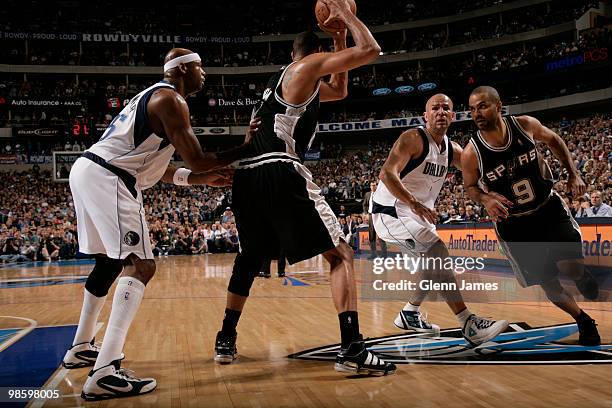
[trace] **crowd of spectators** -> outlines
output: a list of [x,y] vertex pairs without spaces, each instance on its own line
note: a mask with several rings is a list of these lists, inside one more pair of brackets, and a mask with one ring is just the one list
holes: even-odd
[[[596,2],[589,0],[570,0],[562,7],[554,7],[546,3],[443,25],[406,30],[404,34],[400,31],[378,34],[377,38],[385,53],[402,53],[429,50],[530,31],[579,18],[587,7],[593,6]],[[160,66],[168,47],[162,45],[148,45],[132,44],[129,48],[126,44],[104,43],[86,44],[80,47],[74,42],[63,41],[55,42],[40,40],[26,48],[16,40],[6,44],[0,53],[5,63],[15,64],[52,65],[151,66]],[[274,65],[286,63],[290,58],[290,43],[266,43],[218,44],[196,44],[205,66],[226,67]],[[380,17],[390,10],[397,21],[410,21],[417,9],[422,19],[427,15],[423,10],[436,9],[436,14],[441,11],[438,7],[426,6],[419,1],[393,3],[382,9],[378,6],[371,14],[366,11],[375,5],[364,1],[362,16],[373,16],[376,24],[391,22]],[[157,34],[172,33],[173,23],[164,19],[155,25]],[[116,21],[111,18],[112,22],[98,28],[99,32],[110,33],[125,32],[115,26]],[[138,23],[145,24],[148,13],[144,13],[145,19],[139,19],[136,25],[130,26],[129,34],[134,34]],[[283,33],[294,33],[299,25],[294,20]],[[240,24],[229,24],[233,36],[239,36]],[[5,31],[18,30],[13,25],[18,22],[8,22]],[[31,22],[26,32],[37,31]],[[128,12],[121,20],[131,21],[131,16]],[[231,10],[223,9],[224,15],[231,15]],[[270,13],[276,20],[279,13]],[[180,25],[188,30],[189,25]],[[265,28],[271,26],[262,22]],[[93,26],[87,27],[95,32]],[[83,32],[82,28],[76,32]]]
[[[612,43],[612,35],[608,29],[604,28],[582,33],[578,40],[560,39],[550,42],[521,44],[483,50],[464,54],[445,60],[443,70],[437,60],[425,60],[418,64],[391,64],[387,66],[366,66],[351,72],[349,79],[349,94],[352,98],[371,97],[373,89],[384,87],[391,89],[408,84],[417,85],[424,82],[433,82],[459,85],[468,82],[471,78],[531,70],[542,71],[544,62],[557,60],[562,57],[600,48],[609,48]],[[0,99],[11,101],[17,99],[52,99],[81,101],[81,105],[60,109],[56,107],[43,107],[39,108],[23,107],[12,108],[10,118],[4,110],[0,118],[0,125],[41,124],[69,124],[73,117],[94,111],[95,123],[108,123],[126,101],[155,81],[158,77],[130,76],[128,83],[124,76],[90,77],[46,76],[28,75],[27,79],[17,76],[0,79]],[[210,106],[209,101],[214,99],[217,106],[206,110],[192,109],[194,126],[248,124],[250,107],[232,109],[218,106],[221,99],[234,100],[249,98],[257,101],[262,95],[268,80],[269,74],[236,77],[226,76],[222,83],[217,75],[209,77],[203,91],[195,99],[200,105]],[[506,103],[516,103],[568,94],[596,88],[605,77],[595,75],[588,79],[598,82],[590,86],[588,81],[562,81],[559,86],[527,87],[521,96],[516,91],[513,99],[506,99]],[[370,115],[369,112],[345,113],[332,112],[326,121],[341,121],[333,115],[353,120]],[[452,93],[452,89],[445,90]]]
[[[173,33],[194,36],[206,35],[213,36],[244,36],[298,32],[297,27],[314,27],[313,2],[270,0],[263,2],[249,2],[242,0],[219,4],[209,3],[174,3],[155,10],[113,1],[102,4],[92,3],[39,3],[34,7],[23,8],[16,0],[8,0],[0,13],[0,29],[7,31],[82,33]],[[387,2],[383,8],[376,2],[359,2],[358,14],[369,26],[461,14],[504,3],[511,3],[516,0],[459,0],[451,2],[429,2],[425,0],[411,0],[402,2]],[[597,6],[597,0],[565,0],[563,10],[566,15],[582,14],[587,8]],[[550,15],[555,16],[555,10],[551,6]]]
[[[1,261],[53,260],[74,258],[78,250],[75,213],[68,183],[53,183],[50,172],[40,171],[36,165],[33,170],[21,172],[3,172],[0,181],[0,224],[0,257]],[[205,186],[181,187],[164,185],[160,183],[144,192],[145,208],[155,255],[231,252],[237,251],[237,234],[234,217],[230,210],[223,211],[231,201],[231,190],[227,188],[212,188]]]
[[[68,184],[52,182],[51,175],[36,167],[28,172],[5,171],[0,178],[0,190],[6,193],[0,195],[0,259],[5,261],[48,260],[73,258],[78,251],[73,204]],[[190,254],[234,252],[238,249],[238,236],[231,206],[231,190],[227,188],[212,188],[205,186],[178,187],[160,183],[144,192],[145,211],[150,228],[150,233],[155,255]],[[612,119],[607,115],[596,115],[589,118],[578,120],[562,119],[547,125],[563,138],[571,152],[575,164],[587,185],[587,194],[583,197],[570,197],[565,190],[567,174],[549,150],[539,145],[540,153],[546,158],[557,180],[555,188],[566,201],[575,217],[612,216],[612,210],[608,207],[612,202]],[[317,147],[323,160],[307,163],[322,193],[334,208],[339,208],[340,223],[349,241],[353,242],[355,227],[363,226],[366,219],[359,210],[353,214],[343,206],[359,204],[370,187],[370,182],[375,181],[391,147],[390,141],[372,141],[361,149],[347,150],[343,145],[319,143]],[[436,205],[440,223],[488,220],[487,215],[483,207],[469,199],[464,192],[460,171],[449,173]],[[471,133],[460,130],[450,134],[451,139],[464,146]]]

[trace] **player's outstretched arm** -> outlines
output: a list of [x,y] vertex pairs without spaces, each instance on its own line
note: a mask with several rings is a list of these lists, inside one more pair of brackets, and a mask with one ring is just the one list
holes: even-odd
[[379,56],[381,49],[379,45],[363,22],[362,22],[352,13],[346,0],[324,0],[330,11],[330,19],[337,18],[342,20],[350,31],[356,46],[332,53],[318,53],[312,54],[304,58],[304,69],[308,70],[307,75],[311,75],[315,78],[319,78],[331,74],[344,72],[361,66],[373,61]]
[[[348,69],[347,71],[331,74],[330,80],[327,82],[322,81],[320,87],[320,102],[326,102],[344,99],[348,96]],[[331,33],[334,43],[334,52],[339,52],[347,48],[346,41],[347,30],[345,29],[338,32]]]
[[580,176],[578,171],[575,166],[568,148],[560,136],[545,126],[537,119],[533,117],[525,115],[516,118],[518,122],[526,133],[532,136],[535,141],[545,143],[550,149],[555,157],[562,163],[563,167],[567,170],[569,175],[568,184],[568,189],[577,196],[582,195],[586,192],[586,186]]
[[[187,179],[183,185],[207,185],[215,187],[231,186],[233,177],[235,171],[232,169],[221,169],[217,170],[209,171],[205,173],[186,173]],[[175,176],[178,169],[170,164],[164,174],[161,180],[166,183],[178,184],[175,179]],[[177,177],[180,175],[180,169]]]
[[[227,151],[216,153],[204,153],[191,127],[188,107],[186,101],[173,90],[161,89],[154,93],[149,102],[147,111],[154,130],[157,126],[164,133],[191,170],[196,173],[203,173],[216,168],[224,167],[245,156],[248,151],[250,138],[248,138],[243,145]],[[252,120],[251,129],[255,125]]]
[[416,129],[412,129],[403,133],[394,144],[385,163],[383,165],[379,177],[394,197],[411,207],[415,213],[424,219],[432,223],[438,222],[436,213],[417,201],[413,195],[408,191],[402,183],[400,177],[400,173],[406,166],[411,158],[419,157],[422,153],[424,148],[421,136]]

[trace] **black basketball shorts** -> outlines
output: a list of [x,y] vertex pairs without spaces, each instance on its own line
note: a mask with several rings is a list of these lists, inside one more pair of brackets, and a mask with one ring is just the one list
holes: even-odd
[[312,176],[306,167],[295,160],[269,162],[252,168],[243,168],[236,170],[233,183],[232,198],[232,207],[235,215],[241,250],[244,254],[254,254],[269,258],[277,258],[280,247],[284,252],[290,264],[308,259],[334,248],[339,244],[342,233],[338,220],[320,192],[319,188],[312,180]]
[[562,200],[557,194],[553,194],[544,205],[531,214],[515,217],[511,217],[495,225],[500,244],[511,264],[514,272],[520,284],[524,287],[546,283],[558,276],[557,262],[563,260],[583,259],[582,240],[579,227]]

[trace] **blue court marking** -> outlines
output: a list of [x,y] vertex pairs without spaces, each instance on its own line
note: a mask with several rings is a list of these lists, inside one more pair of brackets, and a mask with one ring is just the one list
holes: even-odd
[[[24,387],[42,387],[60,365],[66,350],[70,347],[76,331],[76,324],[67,326],[43,327],[36,328],[0,353],[0,387],[9,387],[13,388]],[[28,403],[3,403],[2,407],[25,407]]]
[[296,278],[286,276],[282,284],[283,286],[287,286],[289,284],[291,284],[291,286],[310,286],[310,284],[300,280]]
[[6,341],[7,341],[20,331],[22,329],[16,328],[18,329],[0,329],[0,345]]
[[64,278],[60,279],[51,277],[45,280],[19,281],[0,282],[0,289],[5,288],[18,288],[27,287],[48,286],[81,283],[86,282],[87,276],[83,277],[71,278]]
[[44,266],[52,266],[83,265],[91,265],[95,264],[95,259],[83,259],[63,260],[51,262],[44,261],[26,262],[20,263],[14,262],[12,263],[0,264],[0,269],[13,268],[17,267],[22,268],[28,268]]

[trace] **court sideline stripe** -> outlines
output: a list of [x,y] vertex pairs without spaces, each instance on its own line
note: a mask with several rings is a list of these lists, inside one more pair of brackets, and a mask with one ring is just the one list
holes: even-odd
[[[66,377],[70,370],[67,369],[60,365],[59,369],[51,379],[47,381],[46,385],[40,389],[45,390],[49,390],[51,391],[56,389],[62,380]],[[34,399],[25,407],[30,408],[39,408],[43,407],[47,399]],[[103,324],[102,322],[98,322],[96,326],[96,334],[102,328]]]
[[0,345],[0,352],[1,352],[22,338],[29,333],[35,328],[37,327],[37,323],[35,320],[27,318],[12,316],[0,316],[0,318],[10,318],[24,320],[29,322],[30,326],[26,328],[19,328],[21,329],[18,334],[15,335],[9,340],[5,342]]

